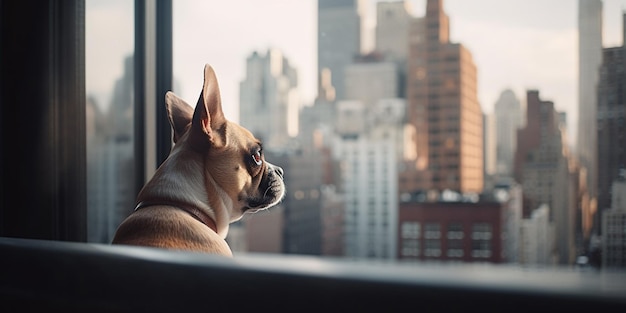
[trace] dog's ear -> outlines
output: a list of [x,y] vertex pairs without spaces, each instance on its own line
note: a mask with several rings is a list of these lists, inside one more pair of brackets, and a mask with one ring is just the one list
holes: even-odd
[[167,91],[165,98],[166,107],[168,118],[173,130],[173,140],[175,144],[180,138],[187,130],[192,121],[193,113],[194,109],[183,100],[170,91]]
[[212,67],[207,63],[204,68],[204,81],[203,88],[201,93],[193,115],[192,126],[194,133],[205,137],[214,146],[222,146],[225,142],[224,128],[226,121],[222,110],[220,93],[216,75]]

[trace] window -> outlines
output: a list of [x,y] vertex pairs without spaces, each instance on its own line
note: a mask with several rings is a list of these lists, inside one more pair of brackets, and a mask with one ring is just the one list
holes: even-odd
[[446,255],[450,258],[460,258],[464,256],[463,237],[464,239],[463,224],[459,222],[450,222],[447,227],[447,250]]
[[488,223],[482,222],[472,224],[472,257],[477,258],[490,258],[492,255],[492,225]]
[[424,237],[428,239],[436,239],[440,238],[441,233],[440,232],[440,224],[438,223],[427,222],[426,224],[425,222],[425,232]]
[[89,242],[109,243],[122,220],[133,211],[137,191],[135,181],[136,166],[135,149],[135,93],[134,89],[135,75],[135,9],[133,1],[86,1],[85,6],[86,55],[85,60],[86,109],[87,143],[87,225]]
[[402,238],[409,239],[419,239],[420,237],[420,223],[418,222],[404,222],[401,229],[402,231]]
[[416,239],[403,239],[402,242],[402,256],[405,257],[416,257],[420,256],[420,241]]
[[[478,262],[491,262],[500,244],[499,225],[482,222],[476,224],[457,222],[393,224],[405,217],[393,201],[382,202],[379,194],[393,195],[400,194],[396,180],[350,180],[350,186],[341,185],[347,175],[373,177],[367,170],[378,166],[375,159],[367,168],[359,146],[365,137],[349,134],[355,147],[347,157],[357,160],[351,170],[339,171],[342,151],[332,149],[335,142],[332,125],[324,122],[335,121],[334,99],[346,94],[346,88],[354,88],[353,82],[342,83],[341,69],[333,68],[331,85],[317,84],[317,58],[332,58],[342,54],[334,48],[342,45],[324,40],[339,32],[314,28],[330,26],[333,14],[324,15],[316,5],[327,3],[330,10],[350,1],[285,1],[280,3],[280,9],[266,1],[186,2],[127,0],[103,1],[96,0],[78,1],[45,1],[39,4],[3,0],[0,5],[0,59],[2,63],[0,94],[1,136],[3,149],[1,174],[2,180],[0,214],[0,265],[13,269],[0,277],[0,290],[8,290],[5,286],[42,286],[23,274],[30,270],[37,273],[36,278],[50,278],[54,282],[42,287],[50,295],[60,295],[53,287],[72,295],[73,288],[94,292],[98,282],[110,282],[102,273],[115,275],[129,264],[158,264],[159,272],[149,265],[144,269],[131,267],[139,277],[155,277],[148,274],[158,273],[165,276],[167,282],[185,277],[204,277],[204,266],[212,270],[221,266],[201,257],[161,251],[144,255],[133,249],[122,252],[105,245],[67,245],[57,242],[20,241],[19,237],[97,243],[107,243],[121,220],[132,210],[137,192],[167,154],[171,143],[167,119],[163,119],[163,96],[165,91],[173,90],[194,106],[202,82],[200,70],[205,63],[212,63],[217,70],[227,117],[235,121],[243,121],[241,86],[248,77],[246,60],[256,49],[259,55],[268,56],[269,50],[280,50],[280,54],[270,53],[267,62],[280,61],[280,66],[270,66],[261,88],[251,89],[263,93],[258,97],[271,100],[259,104],[265,111],[253,116],[280,135],[272,139],[286,145],[266,148],[283,153],[284,164],[290,164],[287,154],[312,157],[324,165],[306,166],[293,166],[291,181],[293,199],[287,199],[282,204],[285,213],[279,227],[292,227],[283,234],[300,229],[308,236],[294,236],[279,246],[313,250],[333,243],[341,247],[335,257],[347,257],[348,267],[337,267],[316,257],[312,265],[320,264],[320,274],[294,271],[318,281],[312,284],[303,283],[300,294],[307,294],[317,286],[328,286],[326,278],[343,278],[348,282],[354,281],[361,268],[350,261],[365,259],[367,255],[382,256],[385,260],[394,261],[398,255],[410,258],[416,272],[425,270],[419,264],[420,257],[453,259],[472,257]],[[481,43],[426,46],[426,35],[418,39],[419,53],[446,53],[432,58],[441,69],[440,74],[425,60],[408,60],[423,67],[408,68],[402,77],[408,89],[380,88],[390,98],[401,97],[403,93],[414,95],[425,101],[438,99],[447,105],[437,110],[440,116],[421,116],[425,122],[462,123],[469,117],[449,116],[443,111],[455,104],[452,95],[461,95],[463,100],[473,102],[476,95],[467,93],[475,84],[463,67],[448,66],[447,62],[460,62],[473,54],[475,60],[489,60]],[[506,83],[520,64],[527,64],[522,51],[501,52],[491,58],[498,64],[512,64],[513,69],[506,69],[506,75],[495,77],[484,62],[468,62],[468,67],[482,74],[478,87],[491,82]],[[369,196],[375,199],[371,204],[384,203],[385,211],[381,214],[389,224],[380,228],[391,235],[384,238],[374,237],[362,244],[361,228],[368,223]],[[568,63],[575,48],[558,46],[562,42],[570,42],[572,36],[559,36],[559,42],[549,41],[558,52],[558,57],[551,56],[549,66],[536,62],[537,69],[548,68],[560,79],[549,79],[565,84],[571,79],[571,72],[557,70],[558,63]],[[303,107],[319,109],[320,118],[314,127],[316,134],[325,134],[310,140],[296,137],[292,131]],[[475,3],[463,10],[451,2],[444,7],[458,13],[448,14],[454,41],[466,42],[467,33],[495,36],[498,32],[477,31],[471,27],[460,27],[455,14],[472,14],[471,7],[485,8]],[[533,57],[552,53],[541,49],[545,45],[537,44],[555,36],[555,30],[515,37],[502,28],[508,39],[517,38],[521,46],[533,47]],[[443,185],[449,180],[440,170],[457,166],[447,163],[424,164],[434,171],[418,177],[406,177],[406,181],[426,185],[436,182]],[[575,90],[552,85],[542,80],[544,75],[535,71],[531,82],[546,89],[558,108],[576,93],[568,92],[562,96],[558,90]],[[320,210],[333,207],[332,216],[338,216],[336,236],[328,236],[331,232],[323,232],[319,224]],[[301,265],[300,261],[274,256],[283,261],[262,268],[262,272],[279,281],[285,276],[275,275],[278,268]],[[545,11],[552,17],[533,21],[556,21],[560,14],[566,17],[576,3],[557,11],[550,10],[550,4],[542,4],[546,10],[531,9],[534,18]],[[536,233],[551,234],[549,223],[537,214],[536,219],[519,219]],[[290,201],[298,198],[316,200],[323,204],[311,210],[291,211]],[[565,153],[567,149],[548,147],[543,150],[523,154],[541,161],[550,161],[553,153]],[[421,284],[420,278],[388,267],[391,283],[414,279]],[[597,94],[601,106],[615,106],[619,94]],[[423,134],[442,132],[451,133],[467,128],[461,125],[457,128],[444,126],[435,131],[422,127]],[[518,240],[540,252],[543,241],[532,237]],[[593,89],[600,93],[608,86],[623,86],[620,81],[592,83]],[[526,182],[524,192],[541,190],[541,186],[555,187],[554,183],[543,181],[543,185]],[[446,95],[430,94],[429,86],[448,89],[464,88]],[[604,16],[615,15],[615,0],[605,0]],[[451,84],[447,76],[454,70],[462,78],[462,86]],[[234,222],[228,239],[234,241],[242,226]],[[20,301],[34,305],[40,300],[49,305],[47,298],[37,299],[38,294]],[[607,234],[601,242],[624,240],[622,236]],[[232,269],[229,265],[225,267],[251,280],[255,273],[242,274],[241,268]],[[249,260],[264,262],[251,253],[240,260],[245,264]],[[598,113],[615,119],[620,113],[616,107],[614,111]],[[611,203],[598,200],[598,215]],[[426,114],[427,103],[416,108],[415,114]],[[549,128],[540,125],[536,130],[544,129],[543,139],[549,139]],[[287,44],[305,38],[308,42],[297,47]],[[620,256],[603,253],[613,262],[620,262]],[[585,272],[591,279],[580,280],[593,284],[598,276]],[[607,183],[599,191],[600,196],[610,194]],[[621,275],[607,275],[609,280],[625,281]],[[452,48],[471,50],[458,55],[450,52]],[[125,287],[137,284],[116,276]],[[603,66],[604,80],[608,79],[608,70],[617,66]],[[58,268],[63,275],[50,275],[49,268]],[[197,49],[197,44],[210,43],[211,49]],[[578,33],[570,26],[560,25],[570,34]],[[295,80],[300,87],[307,86],[307,90],[295,90],[292,85]],[[318,54],[310,48],[312,43],[320,43]],[[432,23],[415,28],[438,27],[442,23]],[[488,45],[490,51],[511,45]],[[600,125],[602,131],[611,131],[612,124]],[[450,181],[465,181],[458,172]],[[363,111],[347,110],[349,114],[361,116]],[[480,147],[475,151],[466,152],[470,156],[480,155]],[[234,58],[234,62],[221,62],[223,56]],[[324,192],[316,193],[320,185],[330,187]],[[494,282],[490,287],[478,290],[493,290],[500,282]],[[575,171],[576,162],[568,162],[569,170]],[[369,122],[376,119],[364,119],[367,128],[375,126]],[[623,252],[624,247],[616,244],[614,252]],[[473,166],[471,170],[481,174],[481,166]],[[570,181],[567,189],[576,189],[575,181]],[[287,218],[300,219],[297,227]],[[525,37],[532,38],[533,44],[524,44]],[[551,120],[551,112],[538,119]],[[329,238],[327,243],[314,242],[320,238]],[[515,62],[506,61],[509,54],[515,56]],[[398,133],[390,128],[378,133]],[[21,258],[26,255],[38,255],[42,258]],[[584,216],[586,223],[598,223],[594,220]],[[602,301],[592,303],[591,307],[601,307]],[[393,297],[382,291],[381,299]],[[514,2],[507,2],[507,6],[519,8]],[[352,12],[351,18],[355,17],[357,10],[339,10]],[[43,259],[49,267],[37,266]],[[538,297],[533,303],[539,303],[547,298]],[[232,12],[227,9],[233,2],[236,7]],[[506,42],[489,37],[489,42]],[[306,129],[298,129],[298,134],[307,134]],[[480,105],[492,105],[481,98]],[[585,242],[576,236],[571,242]],[[28,295],[28,289],[22,289],[19,294]],[[480,280],[469,280],[473,284],[481,285]],[[78,282],[85,285],[70,285],[66,282]],[[440,138],[432,144],[444,145]],[[475,124],[465,135],[472,135]],[[464,250],[463,240],[468,242],[468,249]],[[532,25],[541,30],[546,25]],[[428,137],[418,139],[428,144]],[[316,146],[325,148],[317,154]],[[563,140],[572,140],[570,136],[562,136]],[[496,10],[505,16],[507,10]],[[603,169],[609,163],[599,162]],[[588,231],[595,234],[596,225]],[[56,280],[71,277],[63,283]],[[396,151],[383,151],[392,156]],[[240,16],[246,23],[236,22]],[[358,23],[342,23],[347,27]],[[20,210],[13,210],[17,201]],[[363,275],[375,282],[377,278]],[[498,90],[493,86],[483,90]],[[374,269],[367,266],[362,272]],[[520,8],[530,5],[525,1]],[[606,26],[615,32],[615,26]],[[238,46],[244,40],[245,48]],[[334,66],[329,60],[326,67]],[[385,223],[372,223],[377,227]],[[308,242],[301,238],[314,238]],[[269,121],[264,116],[276,118]],[[255,221],[254,216],[245,221]],[[405,107],[412,107],[408,100]],[[406,289],[409,284],[399,286]]]
[[448,229],[447,238],[450,240],[459,240],[463,239],[464,235],[463,230],[463,226],[461,223],[457,222],[453,222],[448,224]]

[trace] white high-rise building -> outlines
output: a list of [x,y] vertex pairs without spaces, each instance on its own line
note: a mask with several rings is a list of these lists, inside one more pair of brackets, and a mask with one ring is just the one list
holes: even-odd
[[524,116],[520,102],[512,90],[506,88],[501,94],[494,106],[494,115],[495,119],[494,123],[496,142],[496,151],[495,174],[500,176],[511,177],[513,173],[514,161],[514,157],[517,146],[517,130],[523,126]]
[[588,170],[588,185],[590,196],[595,199],[597,192],[597,143],[596,139],[597,133],[597,94],[596,90],[599,79],[599,69],[602,63],[602,42],[603,4],[602,0],[578,0],[579,55],[578,96],[578,112],[577,143],[576,147],[577,157]]
[[526,265],[548,265],[552,264],[551,257],[551,248],[553,244],[553,239],[549,217],[549,206],[545,204],[532,212],[530,218],[522,220],[520,231],[521,242],[519,263]]
[[[335,157],[343,163],[341,164],[346,211],[345,218],[345,252],[347,257],[363,258],[394,259],[397,254],[398,182],[399,162],[406,157],[412,156],[414,148],[405,147],[408,132],[404,123],[406,106],[405,99],[381,99],[368,112],[360,101],[338,101],[337,139],[333,151]],[[351,123],[355,121],[364,121],[361,123]]]
[[264,142],[264,146],[268,148],[281,148],[287,145],[291,137],[297,136],[299,107],[299,101],[297,85],[297,72],[278,49],[269,49],[264,56],[255,51],[247,58],[246,77],[240,84],[240,113],[239,120],[241,125],[247,128]]

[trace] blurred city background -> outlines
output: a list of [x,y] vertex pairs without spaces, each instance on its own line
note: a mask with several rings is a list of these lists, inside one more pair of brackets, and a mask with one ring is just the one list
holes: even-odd
[[[220,85],[226,117],[243,125],[264,141],[265,159],[284,168],[287,195],[280,205],[232,223],[227,240],[236,254],[249,253],[299,254],[333,258],[370,259],[400,262],[476,262],[546,267],[626,268],[626,22],[626,1],[610,0],[546,1],[450,1],[436,0],[408,1],[338,0],[274,1],[173,1],[174,92],[194,106],[201,90],[203,63],[214,65]],[[110,242],[117,226],[135,208],[133,130],[133,1],[90,1],[86,1],[86,28],[89,242]]]

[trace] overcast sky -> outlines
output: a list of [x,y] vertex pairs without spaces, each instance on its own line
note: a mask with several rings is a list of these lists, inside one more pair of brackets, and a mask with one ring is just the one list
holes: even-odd
[[[465,45],[471,52],[478,69],[478,96],[484,111],[490,112],[501,91],[510,87],[524,103],[526,89],[539,89],[542,99],[554,101],[557,109],[567,112],[570,132],[574,132],[577,103],[577,0],[444,0],[444,7],[450,18],[452,41]],[[201,88],[203,64],[209,63],[215,68],[222,92],[223,104],[226,117],[237,122],[239,84],[245,77],[245,60],[254,50],[263,53],[269,48],[279,48],[298,71],[303,105],[311,104],[316,94],[317,45],[316,41],[317,13],[315,0],[230,0],[226,1],[174,0],[174,64],[175,92],[194,106]],[[87,89],[95,94],[110,92],[114,82],[121,74],[121,62],[113,63],[105,62],[110,56],[132,54],[132,0],[87,0]],[[622,13],[626,6],[626,0],[604,0],[604,46],[609,47],[622,45]],[[426,0],[411,0],[412,12],[415,16],[424,16]],[[114,6],[127,6],[130,12],[109,11]],[[375,0],[370,0],[369,15],[375,18]],[[373,28],[375,20],[369,19],[368,24]],[[112,23],[111,14],[115,12],[117,18]],[[96,57],[103,54],[107,57]]]

